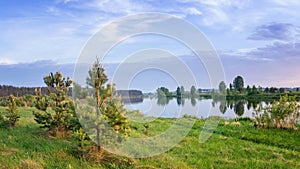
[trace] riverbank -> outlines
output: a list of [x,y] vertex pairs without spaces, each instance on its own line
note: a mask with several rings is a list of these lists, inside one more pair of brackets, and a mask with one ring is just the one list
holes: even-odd
[[[189,134],[177,145],[167,152],[150,158],[140,159],[136,159],[136,164],[131,168],[232,168],[300,168],[300,131],[269,129],[257,129],[251,126],[251,121],[248,119],[240,119],[238,123],[234,120],[228,121],[221,120],[218,126],[209,140],[204,143],[199,143],[198,139],[206,120],[197,119]],[[108,167],[98,164],[78,159],[71,153],[76,143],[71,139],[60,139],[47,137],[42,129],[34,122],[32,112],[35,108],[21,108],[17,110],[21,115],[21,117],[17,127],[9,129],[0,129],[0,168],[103,168]],[[164,118],[166,119],[158,118],[150,123],[146,131],[144,125],[137,123],[131,123],[133,135],[139,136],[148,137],[154,136],[166,130],[173,124],[176,119]],[[110,168],[127,168],[120,166],[111,164]],[[0,107],[0,111],[4,109]]]

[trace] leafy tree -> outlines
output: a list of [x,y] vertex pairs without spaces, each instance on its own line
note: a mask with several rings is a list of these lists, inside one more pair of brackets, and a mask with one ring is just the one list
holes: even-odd
[[253,85],[252,90],[253,95],[254,94],[258,94],[259,93],[255,85]]
[[285,88],[279,88],[279,92],[282,93],[286,92],[285,91]]
[[269,90],[270,93],[277,93],[278,92],[278,88],[274,87],[271,87]]
[[180,88],[182,96],[183,95],[185,95],[185,91],[184,86],[181,86]]
[[196,97],[196,87],[193,85],[190,90],[191,97]]
[[231,95],[231,93],[230,89],[227,88],[226,91],[227,95]]
[[234,89],[240,92],[242,92],[244,88],[244,81],[242,77],[240,76],[238,76],[234,79],[233,84]]
[[219,85],[219,91],[221,94],[225,94],[226,90],[226,85],[224,81],[221,81]]
[[247,85],[246,90],[248,95],[249,95],[253,92],[252,91],[249,85]]
[[181,92],[180,87],[177,87],[176,92],[176,94],[177,98],[181,98],[182,96]]
[[267,86],[264,91],[265,93],[269,93],[269,88]]
[[260,86],[258,86],[258,93],[262,93],[263,92],[263,88]]
[[228,89],[233,90],[233,86],[230,82],[229,87],[230,88]]
[[41,89],[36,89],[36,97],[35,106],[39,111],[34,111],[35,120],[39,125],[40,123],[42,128],[47,128],[50,134],[57,136],[66,137],[68,133],[68,131],[74,129],[75,126],[78,125],[77,117],[75,115],[74,106],[72,100],[68,97],[68,93],[70,85],[72,84],[72,80],[68,77],[69,78],[64,78],[61,72],[56,72],[55,74],[51,73],[44,77],[44,82],[47,86],[49,96],[41,94]]
[[[156,90],[157,92],[158,97],[171,97],[172,95],[173,94],[169,91],[170,90],[165,87],[161,87]],[[182,91],[181,92],[182,94]]]

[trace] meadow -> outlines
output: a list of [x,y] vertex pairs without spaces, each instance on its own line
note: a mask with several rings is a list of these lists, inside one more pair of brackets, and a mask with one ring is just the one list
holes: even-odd
[[[186,137],[177,145],[168,151],[157,156],[148,158],[134,159],[134,165],[130,166],[129,168],[176,168],[180,169],[189,168],[300,168],[300,130],[276,129],[261,129],[253,127],[252,120],[245,118],[233,119],[229,121],[221,120],[218,126],[209,140],[204,143],[198,143],[199,134],[203,131],[205,120],[198,119]],[[48,136],[44,130],[34,121],[33,112],[37,109],[26,107],[19,107],[16,111],[22,115],[15,128],[0,128],[0,168],[32,168],[36,169],[43,168],[67,168],[71,169],[80,168],[128,168],[120,164],[111,163],[108,165],[94,162],[79,158],[74,155],[73,150],[76,146],[75,142],[72,138],[62,139]],[[151,122],[146,132],[143,125],[131,122],[132,134],[145,137],[159,134],[164,131],[172,125],[175,119],[169,118],[158,118]],[[8,109],[5,107],[0,107],[0,112]],[[238,120],[239,125],[236,124]]]

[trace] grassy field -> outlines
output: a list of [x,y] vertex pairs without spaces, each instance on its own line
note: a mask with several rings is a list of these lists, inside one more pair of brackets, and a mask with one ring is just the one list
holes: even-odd
[[[136,165],[131,168],[176,168],[180,169],[187,168],[300,168],[300,130],[296,131],[272,129],[256,129],[252,127],[250,122],[241,120],[241,126],[230,125],[232,122],[221,121],[219,125],[210,139],[204,143],[198,143],[199,135],[203,129],[204,120],[197,120],[195,124],[187,136],[180,143],[170,150],[160,155],[149,158],[140,159],[136,159]],[[0,168],[70,168],[105,168],[103,165],[86,161],[79,159],[72,155],[72,150],[75,145],[74,141],[63,139],[49,138],[41,128],[34,122],[32,112],[34,108],[18,108],[21,117],[16,128],[6,129],[0,129]],[[133,131],[135,135],[142,135],[146,133],[148,136],[160,133],[172,125],[175,119],[157,119],[152,122],[147,131],[141,124],[132,124],[137,130]],[[127,168],[113,164],[108,168]],[[1,107],[0,112],[6,108]]]

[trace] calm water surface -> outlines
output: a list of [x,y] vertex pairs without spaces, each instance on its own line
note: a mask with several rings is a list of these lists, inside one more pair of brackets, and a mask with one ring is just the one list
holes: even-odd
[[206,118],[210,116],[219,116],[228,119],[239,117],[248,117],[253,118],[254,107],[255,109],[260,103],[263,107],[270,103],[262,102],[236,101],[215,101],[211,99],[193,99],[195,98],[177,99],[175,98],[171,99],[143,98],[145,99],[138,101],[140,102],[125,103],[125,107],[131,110],[139,110],[146,116],[158,117],[171,118],[178,118],[184,116],[185,114],[199,117],[200,118]]

